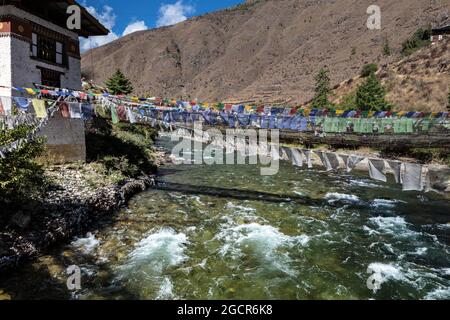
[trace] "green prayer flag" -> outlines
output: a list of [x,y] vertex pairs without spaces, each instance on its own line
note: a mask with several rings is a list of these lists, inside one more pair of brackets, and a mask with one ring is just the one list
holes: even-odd
[[345,118],[337,118],[339,119],[338,124],[338,131],[339,133],[343,133],[347,132],[347,119]]
[[116,108],[114,105],[111,105],[111,115],[112,123],[115,124],[119,123],[120,121]]
[[354,118],[353,121],[354,128],[354,132],[359,133],[361,133],[361,119],[359,118]]
[[324,132],[329,133],[333,132],[332,131],[332,122],[331,118],[328,118],[328,117],[324,119],[324,124],[323,126]]
[[406,128],[406,132],[409,133],[414,133],[414,120],[412,119],[405,119]]

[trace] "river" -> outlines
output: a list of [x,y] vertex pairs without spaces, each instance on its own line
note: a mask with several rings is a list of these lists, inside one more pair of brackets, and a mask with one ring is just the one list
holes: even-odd
[[[393,183],[379,183],[369,179],[365,173],[328,173],[319,168],[304,170],[293,167],[289,162],[281,162],[279,174],[272,176],[260,176],[260,167],[249,165],[166,165],[159,170],[158,187],[135,196],[124,209],[96,231],[54,250],[0,282],[0,287],[15,298],[100,299],[450,299],[450,234],[450,202],[435,193],[401,192],[400,186]],[[65,269],[71,265],[80,266],[82,273],[81,290],[71,293],[65,287]],[[163,137],[157,143],[163,147],[171,147],[168,139]]]

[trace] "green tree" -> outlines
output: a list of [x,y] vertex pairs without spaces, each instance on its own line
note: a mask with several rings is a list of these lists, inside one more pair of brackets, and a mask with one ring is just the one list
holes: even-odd
[[367,77],[373,73],[375,73],[378,69],[378,65],[374,63],[370,63],[372,64],[367,64],[363,66],[361,73],[361,77]]
[[339,108],[345,110],[352,110],[357,109],[356,100],[356,94],[353,92],[343,96],[340,103],[339,104]]
[[106,85],[110,93],[116,95],[124,94],[124,95],[132,93],[134,89],[133,88],[130,80],[122,73],[120,69],[118,69],[113,75],[113,76],[106,81]]
[[315,95],[312,101],[312,107],[316,109],[320,109],[332,107],[332,103],[329,100],[329,96],[331,93],[329,71],[327,68],[322,68],[316,76],[315,79],[316,83],[315,90]]
[[386,90],[377,78],[375,73],[371,73],[367,78],[365,82],[358,87],[356,94],[356,105],[360,110],[369,111],[375,111],[390,110],[391,108],[390,104],[385,100]]

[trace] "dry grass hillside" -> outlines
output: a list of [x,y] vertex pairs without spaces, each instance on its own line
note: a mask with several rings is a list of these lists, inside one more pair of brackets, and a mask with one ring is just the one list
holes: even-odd
[[[119,66],[132,81],[137,94],[145,94],[169,97],[193,97],[210,101],[238,101],[303,103],[313,96],[314,76],[321,67],[329,66],[333,85],[357,75],[364,64],[374,62],[382,65],[400,60],[401,43],[421,26],[438,24],[450,18],[450,0],[376,0],[382,11],[382,30],[370,30],[366,27],[367,15],[366,10],[373,0],[255,0],[230,9],[209,14],[191,19],[173,26],[134,33],[104,46],[85,53],[82,58],[83,73],[99,84],[104,82]],[[392,56],[384,56],[381,49],[387,37],[392,51]]]
[[[396,63],[381,66],[377,74],[388,92],[387,99],[390,103],[394,105],[396,110],[403,111],[419,110],[436,111],[444,111],[448,106],[448,95],[450,88],[450,38],[425,48],[403,59]],[[335,103],[339,103],[342,97],[356,92],[357,86],[365,80],[359,76],[357,76],[349,80],[340,83],[334,91]]]

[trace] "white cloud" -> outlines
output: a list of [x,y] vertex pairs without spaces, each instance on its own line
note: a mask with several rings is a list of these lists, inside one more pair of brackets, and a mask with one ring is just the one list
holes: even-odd
[[87,6],[86,9],[89,13],[98,19],[100,23],[102,23],[106,28],[110,30],[115,26],[117,17],[114,13],[114,12],[113,8],[107,5],[103,5],[103,10],[100,14],[94,7],[90,6]]
[[144,21],[135,21],[137,22],[130,23],[125,29],[123,33],[123,37],[127,35],[138,31],[147,30],[148,28],[145,23]]
[[164,4],[160,7],[159,12],[159,17],[156,23],[157,27],[167,26],[171,25],[187,20],[187,15],[196,12],[193,6],[183,3],[183,0],[179,0],[174,4]]
[[115,15],[112,7],[106,5],[102,8],[102,12],[98,12],[94,7],[90,6],[86,6],[87,11],[92,15],[98,19],[100,23],[102,23],[107,29],[111,31],[108,35],[104,36],[99,36],[91,37],[87,39],[85,38],[81,38],[81,51],[85,51],[96,47],[104,45],[115,40],[119,38],[117,34],[112,31],[116,23],[117,16]]
[[[103,6],[101,13],[99,12],[94,7],[90,6],[86,6],[87,11],[92,15],[98,19],[110,32],[107,36],[96,36],[88,38],[81,38],[81,51],[83,52],[109,43],[121,37],[118,34],[112,31],[116,24],[116,15],[113,8],[107,5]],[[122,35],[123,36],[130,34],[134,32],[148,29],[144,21],[136,21],[129,24],[125,29]]]
[[90,49],[98,47],[109,43],[120,38],[114,33],[112,32],[106,36],[96,36],[88,38],[89,39],[83,38],[81,40],[81,51],[86,51]]

